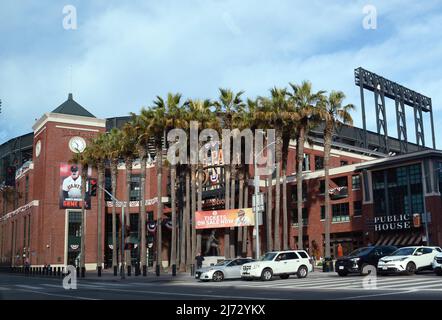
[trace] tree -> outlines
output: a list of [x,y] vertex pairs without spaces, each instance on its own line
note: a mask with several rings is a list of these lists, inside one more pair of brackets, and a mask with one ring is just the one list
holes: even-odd
[[[243,90],[236,93],[229,89],[220,88],[219,91],[220,92],[218,100],[214,103],[217,116],[221,117],[222,124],[222,128],[232,130],[234,129],[234,118],[245,105],[242,100]],[[235,183],[233,182],[235,178],[232,174],[236,173],[236,169],[232,163],[230,155],[229,155],[223,150],[224,171],[225,199],[225,209],[233,208],[234,206]],[[235,252],[234,239],[234,228],[226,228],[224,231],[224,254],[226,258],[233,258]],[[230,142],[230,136],[229,138],[229,144]]]
[[[116,211],[116,200],[115,202],[116,193],[118,169],[118,165],[120,157],[120,143],[122,132],[118,129],[114,128],[103,137],[103,141],[105,156],[110,164],[111,174],[111,184],[112,194],[114,198],[112,200],[112,264],[114,271],[114,275],[117,275],[118,263],[117,251],[118,245],[117,246]],[[122,261],[122,250],[120,247],[120,261]]]
[[332,139],[335,129],[344,124],[353,125],[353,120],[350,114],[350,111],[354,110],[355,106],[351,104],[343,105],[342,104],[345,98],[345,94],[340,91],[332,91],[327,98],[324,97],[321,102],[321,118],[325,121],[324,132],[324,163],[325,185],[325,202],[324,200],[325,208],[325,257],[329,259],[331,255],[330,244],[330,225],[331,221],[330,208],[330,200],[329,187],[330,179],[329,175],[330,165],[330,156]]
[[298,249],[303,249],[303,232],[302,209],[302,201],[303,197],[302,192],[302,177],[304,154],[304,144],[309,130],[315,123],[319,109],[318,105],[325,91],[312,92],[312,86],[310,82],[305,81],[298,85],[290,83],[293,92],[289,93],[290,99],[293,106],[293,110],[296,114],[298,121],[297,125],[295,129],[297,146],[296,160],[297,164],[296,176],[297,188],[297,205],[298,227]]

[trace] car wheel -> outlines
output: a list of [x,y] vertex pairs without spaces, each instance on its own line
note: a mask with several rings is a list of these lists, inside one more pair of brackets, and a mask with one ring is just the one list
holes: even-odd
[[442,276],[442,269],[439,269],[435,270],[436,275],[438,276]]
[[410,275],[415,273],[417,269],[416,270],[416,266],[415,263],[411,262],[409,262],[406,266],[406,270],[407,274],[409,274]]
[[303,266],[299,267],[299,268],[297,272],[297,277],[299,278],[303,278],[307,277],[308,273],[308,271],[307,267]]
[[288,279],[289,277],[289,275],[288,274],[287,274],[280,275],[280,278],[283,279]]
[[212,281],[219,282],[224,280],[224,274],[220,271],[216,271],[213,275],[212,279],[214,280]]
[[343,277],[348,275],[349,274],[345,271],[339,271],[337,272],[339,276]]
[[273,273],[271,269],[268,268],[263,270],[261,276],[261,280],[266,281],[268,281],[272,279],[273,275]]

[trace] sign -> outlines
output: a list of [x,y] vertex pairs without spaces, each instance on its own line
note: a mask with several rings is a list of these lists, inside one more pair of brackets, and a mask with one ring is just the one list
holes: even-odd
[[421,227],[421,215],[419,213],[415,213],[414,215],[413,213],[413,227],[417,228]]
[[[60,209],[82,209],[82,197],[81,186],[82,182],[81,171],[81,166],[76,164],[70,165],[63,162],[60,166],[60,188],[59,203]],[[88,182],[85,185],[85,209],[91,209],[91,204],[88,187]]]
[[242,209],[221,210],[205,211],[196,211],[195,215],[196,223],[196,229],[201,229],[224,228],[232,227],[253,226],[254,224],[254,214],[252,208],[246,208]]
[[259,193],[256,195],[257,194],[253,194],[252,203],[253,210],[256,212],[257,211],[264,211],[264,195],[263,193]]
[[410,214],[403,214],[401,215],[394,215],[375,217],[374,220],[374,226],[375,232],[382,231],[400,230],[409,229],[411,228],[412,221],[411,216]]

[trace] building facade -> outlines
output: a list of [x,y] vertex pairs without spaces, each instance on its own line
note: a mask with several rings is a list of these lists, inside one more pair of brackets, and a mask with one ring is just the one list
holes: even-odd
[[[34,124],[32,133],[12,140],[0,146],[0,157],[2,185],[0,190],[0,261],[3,266],[22,266],[27,259],[33,266],[62,266],[78,264],[81,228],[85,229],[86,269],[96,269],[98,242],[102,244],[104,267],[110,267],[114,248],[112,244],[112,217],[113,203],[107,194],[103,199],[103,212],[97,212],[98,196],[88,196],[85,225],[81,226],[81,210],[76,196],[69,193],[75,186],[76,167],[70,163],[74,153],[85,147],[90,139],[113,128],[122,126],[129,117],[98,119],[81,106],[69,95],[68,100],[53,111],[45,114]],[[344,127],[332,145],[329,193],[331,197],[331,243],[333,256],[339,243],[346,253],[356,248],[372,244],[391,244],[400,246],[429,243],[435,245],[442,245],[442,202],[441,191],[442,152],[409,144],[407,154],[385,154],[375,151],[375,147],[359,148],[352,139],[357,135],[358,128]],[[153,151],[146,167],[146,214],[147,226],[139,226],[140,206],[140,162],[135,160],[129,190],[126,183],[126,169],[123,161],[119,164],[116,197],[124,203],[116,203],[115,212],[120,218],[123,204],[129,212],[131,228],[127,242],[132,244],[132,263],[139,261],[140,227],[147,229],[148,258],[151,266],[157,258],[155,239],[158,201],[162,201],[164,208],[161,227],[163,236],[161,258],[162,266],[168,266],[170,261],[171,233],[170,215],[171,209],[169,168],[164,169],[161,200],[157,198],[157,176]],[[313,256],[323,257],[325,208],[324,197],[323,141],[320,128],[311,132],[312,144],[305,144],[303,183],[303,244]],[[204,169],[202,201],[203,210],[224,209],[225,184],[222,166],[209,166]],[[288,183],[287,198],[289,248],[297,248],[298,228],[295,167],[296,143],[291,142],[287,164]],[[234,175],[236,181],[233,207],[251,207],[253,191],[253,165],[247,169],[249,182],[240,174]],[[253,227],[237,228],[231,235],[234,255],[254,256],[254,245]],[[272,248],[266,248],[266,215],[271,214],[274,220],[275,197],[274,192],[276,178],[270,186],[266,176],[260,178],[260,191],[273,194],[270,212],[266,210],[260,230],[261,253]],[[182,219],[185,206],[186,182],[184,171],[178,166],[177,191],[178,229],[183,230]],[[210,230],[199,231],[202,237],[201,250],[204,254],[211,254],[208,242],[212,234]],[[217,229],[215,235],[219,248],[219,256],[229,251],[224,246],[224,229]],[[98,215],[101,215],[103,238],[97,239]],[[106,190],[111,191],[110,171],[106,171]],[[96,179],[98,173],[89,169],[88,179]],[[370,133],[368,140],[375,144],[376,134]],[[391,137],[393,146],[400,143]],[[131,199],[125,199],[128,190]],[[284,231],[280,225],[281,238]]]

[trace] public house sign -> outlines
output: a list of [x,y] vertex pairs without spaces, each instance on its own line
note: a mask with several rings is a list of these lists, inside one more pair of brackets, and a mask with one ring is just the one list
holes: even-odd
[[383,216],[375,217],[374,220],[374,228],[375,232],[380,231],[386,231],[397,230],[410,229],[411,227],[412,220],[411,219],[411,215],[409,214],[404,214],[400,215],[395,215]]

